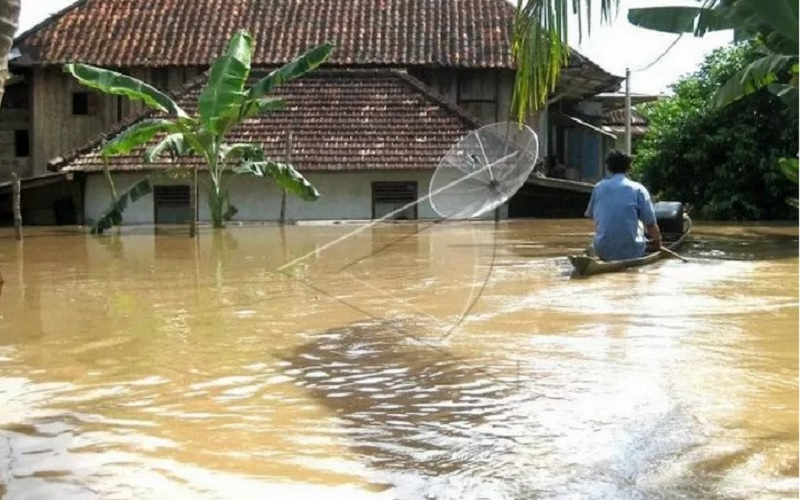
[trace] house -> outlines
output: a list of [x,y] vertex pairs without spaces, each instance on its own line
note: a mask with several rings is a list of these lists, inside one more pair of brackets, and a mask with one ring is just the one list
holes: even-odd
[[[587,100],[583,105],[584,109],[592,109],[593,118],[600,117],[599,124],[603,131],[613,134],[616,138],[614,147],[618,149],[625,149],[625,93],[610,92],[608,93],[601,93]],[[637,108],[637,106],[664,98],[664,94],[642,94],[632,93],[630,97],[631,109],[631,133],[634,150],[636,141],[646,133],[648,128],[648,121]]]
[[[393,80],[416,92],[412,100],[470,128],[508,119],[514,75],[510,44],[514,7],[502,0],[229,0],[221,9],[219,2],[208,0],[177,2],[170,0],[81,0],[16,38],[11,66],[15,76],[0,114],[0,183],[15,169],[25,179],[49,175],[49,168],[62,169],[66,175],[49,177],[47,183],[72,183],[58,188],[29,183],[31,189],[57,191],[57,200],[46,194],[26,194],[24,204],[27,223],[71,219],[66,212],[73,206],[79,222],[88,219],[103,202],[93,191],[101,176],[77,156],[91,154],[101,138],[144,110],[122,98],[101,95],[84,88],[61,71],[62,64],[75,61],[113,68],[175,92],[207,69],[235,30],[245,27],[256,41],[253,65],[265,70],[283,64],[320,42],[332,41],[337,47],[325,67],[338,86],[341,81],[334,70],[373,70],[358,76],[368,89],[368,78],[384,79],[391,73]],[[621,80],[575,52],[553,95],[557,105],[528,120],[540,132],[541,158],[548,158],[566,129],[563,120],[591,135],[603,135],[592,125],[564,114],[567,106],[606,91],[616,90]],[[420,158],[412,167],[403,161],[375,163],[368,153],[381,147],[365,143],[362,124],[342,124],[336,131],[351,139],[335,146],[364,153],[364,162],[351,162],[353,170],[370,174],[370,182],[416,182],[419,194],[425,189],[425,180],[446,150],[444,136],[452,144],[457,137],[444,134],[434,141],[421,123],[414,143],[436,142],[424,162]],[[309,176],[321,176],[319,188],[327,197],[351,204],[348,193],[357,188],[363,197],[372,190],[351,184],[360,178],[336,161],[311,168],[296,147],[292,158]],[[280,143],[288,130],[296,130],[301,141],[305,118],[301,112],[280,128],[264,126],[274,135],[258,137],[266,143]],[[315,134],[315,143],[307,145],[309,151],[323,151],[333,138]],[[334,212],[347,217],[374,217],[378,213],[352,209]],[[353,105],[363,109],[374,103],[374,97],[362,91]],[[314,218],[333,213],[320,208],[311,212],[297,212],[297,218]],[[0,184],[0,207],[7,190]],[[422,207],[415,216],[424,217],[428,213]],[[125,167],[125,177],[135,167]],[[144,223],[156,219],[134,219]],[[258,123],[267,124],[271,116]]]
[[[626,133],[626,124],[625,107],[609,111],[604,115],[601,126],[602,130],[615,135],[615,148],[620,149],[625,149]],[[637,140],[644,136],[647,132],[649,123],[645,116],[635,108],[631,106],[631,131],[632,151],[635,151]]]
[[[286,100],[286,108],[261,118],[247,120],[230,133],[230,142],[261,142],[270,157],[281,160],[288,159],[321,191],[321,199],[311,203],[292,196],[287,197],[285,211],[287,220],[322,219],[368,219],[379,218],[414,202],[426,194],[435,167],[454,142],[481,124],[401,69],[341,69],[320,70],[278,88],[274,94]],[[70,175],[74,181],[84,183],[81,206],[87,220],[96,219],[111,203],[109,188],[102,171],[105,165],[99,151],[104,139],[110,139],[138,121],[156,115],[146,111],[117,126],[102,138],[95,139],[67,156],[53,160],[50,168]],[[153,193],[140,203],[134,203],[124,214],[127,223],[171,223],[179,213],[188,218],[190,187],[187,176],[160,179]],[[236,219],[242,221],[280,220],[282,193],[273,182],[246,176],[230,176],[229,185],[231,201],[238,209]],[[156,164],[142,164],[142,150],[109,159],[108,168],[113,173],[117,189],[123,189],[150,173],[176,165],[169,157]],[[193,113],[206,78],[200,77],[187,84],[178,97],[178,103],[188,112]],[[409,219],[438,217],[426,199],[395,216]],[[200,191],[199,220],[210,220],[204,189]],[[203,168],[200,158],[180,158],[180,165],[189,168],[196,163]],[[265,76],[256,71],[252,79]]]

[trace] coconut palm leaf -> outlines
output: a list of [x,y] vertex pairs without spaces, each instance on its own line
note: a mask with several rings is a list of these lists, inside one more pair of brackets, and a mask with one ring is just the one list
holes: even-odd
[[[549,95],[555,88],[560,76],[562,68],[569,60],[568,27],[570,14],[577,17],[581,38],[584,31],[584,18],[588,21],[585,26],[586,31],[590,33],[592,22],[591,16],[592,0],[521,0],[518,5],[514,23],[514,30],[511,50],[517,67],[512,100],[512,108],[520,123],[524,121],[529,112],[538,110],[546,103]],[[602,20],[608,21],[619,4],[619,0],[599,0]],[[585,13],[580,7],[586,6]]]

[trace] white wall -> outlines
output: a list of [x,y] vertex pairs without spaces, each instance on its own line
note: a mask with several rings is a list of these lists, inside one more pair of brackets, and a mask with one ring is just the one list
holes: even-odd
[[[417,181],[418,198],[428,195],[432,171],[327,172],[305,174],[306,178],[317,188],[321,195],[317,201],[308,202],[292,195],[287,196],[286,218],[290,221],[299,220],[368,220],[372,218],[372,181]],[[259,222],[280,220],[281,191],[271,180],[245,176],[230,176],[229,189],[231,203],[239,210],[233,221]],[[111,193],[103,173],[92,173],[87,176],[85,199],[85,214],[87,222],[96,220],[111,203]],[[151,194],[129,205],[123,215],[124,224],[152,224],[154,220],[154,202]],[[144,177],[143,173],[118,173],[113,176],[118,193]],[[201,183],[199,207],[201,221],[210,221],[210,215],[206,195],[207,176],[201,176],[205,182]],[[440,218],[426,199],[418,205],[417,213],[418,219],[436,219]],[[155,183],[160,185],[179,184],[188,184],[188,179],[160,179]],[[507,218],[507,204],[501,207],[501,218]],[[494,213],[490,212],[482,217],[488,219],[494,218]]]

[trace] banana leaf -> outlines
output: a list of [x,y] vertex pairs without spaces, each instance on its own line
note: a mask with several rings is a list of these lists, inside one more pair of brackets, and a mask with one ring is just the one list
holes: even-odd
[[100,234],[116,225],[120,225],[122,221],[122,214],[129,204],[134,202],[153,191],[153,186],[152,182],[154,178],[161,174],[161,172],[150,175],[138,181],[121,193],[118,197],[91,227],[90,234]]
[[138,147],[145,145],[157,135],[163,132],[174,132],[179,128],[171,121],[163,119],[152,119],[150,120],[144,120],[135,124],[105,144],[101,150],[101,154],[106,157],[122,155],[130,152]]
[[798,0],[737,0],[737,3],[755,13],[761,21],[769,26],[773,30],[779,33],[783,36],[793,41],[796,46],[798,42],[798,30],[800,25],[798,23]]
[[286,104],[284,99],[275,97],[268,98],[248,99],[242,106],[240,110],[240,119],[244,119],[254,117],[269,111],[276,111],[284,109]]
[[793,183],[798,184],[798,162],[799,164],[798,158],[780,158],[778,161],[779,168],[784,175]]
[[302,76],[316,68],[326,61],[330,55],[334,47],[332,43],[325,43],[315,47],[283,66],[275,70],[254,84],[249,90],[247,94],[249,99],[257,99],[270,91],[277,86]]
[[282,188],[286,191],[308,201],[313,201],[319,198],[320,194],[313,185],[309,182],[289,164],[269,161],[254,161],[246,162],[235,170],[236,173],[253,175],[257,177],[270,177]]
[[157,158],[166,152],[174,156],[184,156],[190,153],[192,149],[185,139],[185,133],[175,133],[167,136],[157,144],[145,152],[145,162],[150,163],[154,162]]
[[224,134],[237,114],[245,95],[244,91],[246,82],[250,73],[253,44],[253,39],[244,31],[238,31],[232,38],[225,54],[215,60],[211,68],[209,79],[199,98],[198,111],[202,122],[207,129],[215,134]]
[[768,86],[776,81],[778,73],[792,63],[792,57],[778,54],[770,54],[753,62],[736,73],[719,88],[714,96],[712,105],[717,108],[723,107],[743,97]]
[[188,117],[185,111],[168,96],[150,85],[140,80],[114,71],[85,64],[74,63],[64,65],[64,71],[70,74],[84,86],[98,90],[108,94],[124,96],[133,101],[142,101],[148,106],[157,110],[182,118]]
[[236,144],[224,144],[220,146],[220,159],[226,162],[235,159],[240,159],[246,162],[259,161],[263,161],[265,158],[265,154],[261,146],[257,144],[238,143]]
[[769,91],[781,98],[790,110],[797,112],[800,104],[800,100],[798,97],[798,88],[796,85],[776,84],[772,84],[768,86]]
[[682,33],[694,33],[698,19],[705,9],[701,7],[677,6],[664,6],[660,7],[632,8],[628,12],[628,21],[634,25],[643,28],[656,31],[679,34]]

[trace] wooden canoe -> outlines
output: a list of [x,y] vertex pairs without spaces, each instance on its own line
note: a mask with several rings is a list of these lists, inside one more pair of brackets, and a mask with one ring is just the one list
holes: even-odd
[[[640,258],[626,260],[612,261],[604,261],[596,257],[587,254],[570,256],[568,258],[574,269],[578,275],[585,276],[618,271],[629,268],[642,266],[654,263],[665,257],[670,257],[669,252],[657,251],[648,254]],[[688,215],[684,215],[684,232],[681,234],[663,234],[664,247],[670,250],[675,251],[681,247],[689,237],[691,232],[692,222]]]

